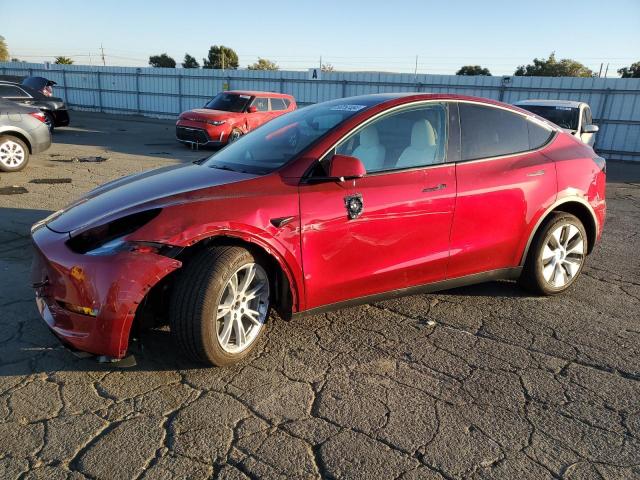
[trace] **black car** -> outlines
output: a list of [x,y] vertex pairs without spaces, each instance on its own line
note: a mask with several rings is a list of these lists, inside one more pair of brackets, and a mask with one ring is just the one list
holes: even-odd
[[53,133],[54,127],[67,126],[70,121],[68,110],[63,100],[57,97],[49,96],[36,89],[24,84],[4,81],[0,81],[0,98],[16,102],[21,104],[38,108],[45,114],[47,126]]

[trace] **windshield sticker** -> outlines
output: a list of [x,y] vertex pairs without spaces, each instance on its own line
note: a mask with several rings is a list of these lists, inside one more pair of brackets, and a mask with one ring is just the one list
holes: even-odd
[[248,95],[239,95],[240,98],[247,99],[252,98]]
[[555,108],[556,110],[571,111],[572,109],[572,107],[568,107],[556,106]]
[[340,104],[342,105],[337,105],[330,108],[330,110],[335,111],[341,111],[356,112],[366,107],[366,105],[348,104]]

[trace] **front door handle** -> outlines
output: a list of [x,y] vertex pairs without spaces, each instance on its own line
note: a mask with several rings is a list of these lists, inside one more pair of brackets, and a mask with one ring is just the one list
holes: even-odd
[[446,188],[446,184],[439,184],[437,185],[432,187],[428,187],[423,189],[422,192],[430,192],[435,191],[442,190]]
[[545,170],[543,169],[541,169],[534,172],[528,173],[527,176],[530,177],[541,176],[545,174]]

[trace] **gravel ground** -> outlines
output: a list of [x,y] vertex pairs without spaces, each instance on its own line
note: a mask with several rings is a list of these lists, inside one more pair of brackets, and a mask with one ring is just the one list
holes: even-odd
[[[0,478],[85,478],[116,479],[328,477],[349,478],[639,478],[640,470],[640,165],[609,163],[609,214],[602,243],[596,249],[576,286],[564,295],[550,299],[528,296],[510,282],[492,283],[428,295],[420,295],[288,322],[272,317],[263,342],[248,361],[233,368],[211,369],[188,363],[174,347],[166,329],[146,334],[136,368],[114,369],[72,356],[59,346],[38,316],[29,282],[30,253],[28,226],[94,186],[125,174],[205,156],[174,143],[172,122],[74,112],[73,127],[56,132],[52,149],[35,157],[23,173],[0,175],[0,187],[24,186],[28,193],[0,196]],[[71,183],[30,183],[35,179],[70,179]],[[101,156],[105,162],[81,162],[73,159]]]

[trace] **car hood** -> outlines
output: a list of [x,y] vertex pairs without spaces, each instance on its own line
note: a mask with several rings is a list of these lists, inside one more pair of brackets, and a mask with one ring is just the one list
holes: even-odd
[[226,120],[232,118],[239,118],[245,114],[240,113],[216,110],[208,109],[194,109],[189,111],[184,112],[180,115],[179,120],[196,121],[200,121],[205,122],[209,120]]
[[46,219],[46,226],[57,233],[66,233],[113,220],[122,216],[149,208],[156,208],[179,201],[176,197],[187,193],[233,183],[254,178],[256,175],[212,168],[194,164],[167,167],[126,177],[110,182],[91,191],[69,206]]

